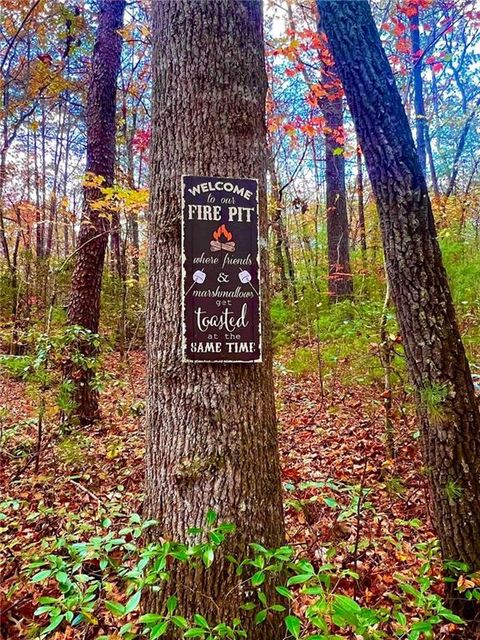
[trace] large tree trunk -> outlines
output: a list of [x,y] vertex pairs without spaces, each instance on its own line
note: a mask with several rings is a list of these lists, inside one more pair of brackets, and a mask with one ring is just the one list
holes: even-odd
[[[159,521],[159,533],[167,538],[186,542],[190,526],[203,527],[207,510],[214,509],[221,521],[234,522],[238,530],[228,545],[230,553],[245,555],[248,541],[256,540],[271,548],[283,542],[283,520],[272,375],[272,361],[268,315],[268,284],[263,281],[263,364],[182,364],[181,280],[180,251],[181,174],[248,177],[259,179],[263,278],[267,273],[265,250],[267,230],[266,207],[265,99],[266,95],[261,0],[198,0],[193,3],[180,0],[166,0],[153,3],[153,120],[149,241],[150,278],[147,326],[148,376],[146,512]],[[226,621],[246,615],[238,609],[244,596],[223,548],[210,569],[177,568],[172,586],[179,600],[178,612],[188,618],[200,611],[210,622]],[[281,626],[254,625],[249,613],[245,619],[249,639],[283,637]],[[163,597],[153,594],[150,606],[160,609]]]
[[[326,190],[328,265],[329,269],[328,284],[329,299],[334,302],[353,296],[353,280],[350,266],[349,247],[349,228],[347,208],[345,178],[345,159],[342,145],[337,140],[343,129],[343,101],[341,97],[332,99],[324,98],[321,102],[321,108],[325,118]],[[324,82],[328,85],[331,80],[324,75]]]
[[[429,196],[404,109],[390,68],[366,0],[346,1],[318,0],[322,20],[344,87],[360,141],[379,210],[387,269],[404,345],[411,379],[417,394],[419,417],[422,429],[425,466],[428,473],[436,530],[440,540],[444,558],[465,562],[474,570],[480,569],[480,420],[470,370],[455,317],[452,299],[437,240]],[[457,593],[451,604],[457,612],[472,616],[468,603]]]
[[[122,25],[126,0],[103,0],[100,11],[99,22],[92,62],[86,112],[87,134],[87,172],[103,178],[103,186],[112,186],[114,179],[116,120],[116,86],[120,63],[122,40],[118,31]],[[95,202],[102,198],[101,190],[95,186],[86,186],[84,190],[84,201],[80,229],[78,234],[76,260],[72,278],[68,315],[70,324],[79,325],[95,333],[99,327],[101,282],[110,225],[107,212],[94,208]],[[74,400],[76,404],[75,412],[82,423],[88,423],[98,416],[98,395],[91,387],[91,370],[80,369],[69,372],[75,382]],[[90,345],[80,345],[87,355],[91,355]]]

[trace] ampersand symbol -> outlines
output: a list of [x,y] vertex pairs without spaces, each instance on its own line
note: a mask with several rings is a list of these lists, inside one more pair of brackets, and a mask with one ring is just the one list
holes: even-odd
[[220,283],[227,283],[229,282],[229,278],[228,274],[224,273],[225,272],[220,272],[217,278],[217,281]]

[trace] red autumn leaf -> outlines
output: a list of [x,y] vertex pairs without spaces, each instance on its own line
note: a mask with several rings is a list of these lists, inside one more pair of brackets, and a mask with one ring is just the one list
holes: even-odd
[[283,126],[284,131],[288,133],[289,132],[294,132],[296,129],[297,128],[294,123],[290,122],[291,123],[285,123]]
[[404,38],[402,38],[397,41],[396,48],[400,53],[409,53],[410,51],[410,44],[408,40]]
[[303,133],[304,133],[308,136],[311,137],[315,136],[316,132],[316,131],[312,124],[308,123],[302,125],[301,129]]

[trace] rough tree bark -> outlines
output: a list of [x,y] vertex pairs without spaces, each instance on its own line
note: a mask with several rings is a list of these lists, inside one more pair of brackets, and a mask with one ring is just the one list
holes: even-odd
[[[116,85],[120,64],[122,40],[118,30],[122,27],[126,0],[102,0],[98,28],[92,60],[86,110],[87,140],[87,156],[86,171],[102,178],[104,186],[112,186],[114,179],[116,122]],[[80,228],[77,239],[76,260],[72,278],[68,311],[69,324],[79,325],[95,333],[99,327],[101,282],[110,226],[108,212],[97,209],[93,206],[102,196],[100,189],[89,186],[84,188],[84,201]],[[98,416],[98,396],[91,386],[91,374],[89,370],[75,369],[72,364],[68,373],[75,382],[74,400],[76,405],[75,412],[82,424],[90,422]],[[89,345],[79,345],[87,354],[91,353]]]
[[[366,0],[344,1],[318,0],[319,9],[353,117],[379,210],[387,269],[412,382],[416,391],[419,419],[422,426],[424,459],[429,481],[435,525],[444,558],[465,562],[474,570],[480,569],[480,416],[476,402],[470,370],[455,317],[455,313],[438,243],[428,192],[404,109],[387,59]],[[454,582],[449,602],[455,611],[471,619],[476,615],[473,607],[454,591]]]
[[[183,0],[165,0],[153,3],[153,110],[149,244],[149,294],[147,320],[148,386],[146,477],[146,511],[159,521],[159,532],[167,538],[186,542],[190,526],[204,526],[207,509],[215,510],[221,521],[234,522],[238,529],[228,547],[236,554],[245,553],[247,541],[257,540],[270,547],[281,544],[284,536],[273,386],[267,284],[263,282],[263,364],[183,364],[181,353],[181,283],[180,250],[181,174],[250,177],[259,179],[263,273],[266,277],[265,249],[267,229],[266,202],[265,96],[266,92],[261,0],[198,0],[194,3]],[[242,615],[238,608],[243,596],[238,581],[222,550],[210,569],[177,569],[174,588],[179,600],[179,613],[189,618],[197,610],[210,621],[227,621]],[[283,637],[283,631],[268,624],[254,625],[248,613],[246,623],[249,639]],[[162,597],[154,597],[153,606],[160,610]]]

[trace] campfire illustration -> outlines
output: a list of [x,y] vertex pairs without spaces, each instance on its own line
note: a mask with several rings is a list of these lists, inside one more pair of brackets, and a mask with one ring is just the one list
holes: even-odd
[[229,232],[223,223],[217,230],[213,232],[213,239],[210,243],[210,250],[213,252],[217,251],[224,250],[231,252],[235,252],[235,242],[232,241],[233,235]]

